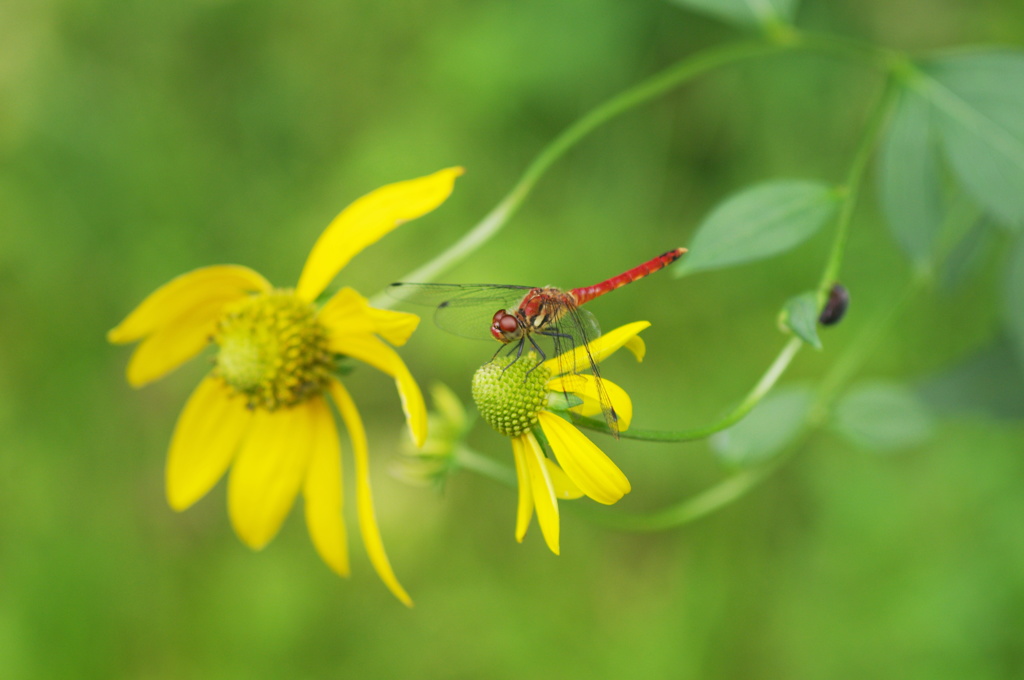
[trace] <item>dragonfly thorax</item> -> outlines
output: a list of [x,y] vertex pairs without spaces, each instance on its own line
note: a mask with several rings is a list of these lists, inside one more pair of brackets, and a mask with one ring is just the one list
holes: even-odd
[[492,336],[506,344],[522,340],[525,336],[535,333],[544,333],[548,327],[562,319],[571,307],[576,304],[575,297],[572,292],[567,292],[551,287],[531,289],[516,306],[513,314],[504,308],[493,315],[490,331]]

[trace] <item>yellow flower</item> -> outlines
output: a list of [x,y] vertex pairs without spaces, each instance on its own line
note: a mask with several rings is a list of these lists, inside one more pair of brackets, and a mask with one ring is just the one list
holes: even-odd
[[352,288],[342,288],[319,309],[313,302],[350,259],[404,222],[427,214],[446,200],[463,169],[454,167],[417,179],[387,185],[353,202],[333,220],[314,245],[295,289],[276,289],[255,271],[236,265],[209,266],[181,275],[153,292],[108,335],[110,343],[140,342],[127,365],[127,381],[136,388],[168,374],[212,342],[218,346],[215,366],[190,397],[177,421],[165,467],[168,503],[177,511],[185,510],[205,495],[229,469],[228,512],[237,536],[253,549],[261,549],[275,536],[300,490],[304,496],[306,523],[319,556],[340,576],[349,574],[347,536],[342,513],[342,473],[339,436],[328,400],[332,401],[348,431],[354,458],[357,514],[363,541],[377,574],[397,598],[411,607],[411,599],[395,577],[383,546],[373,507],[365,430],[353,400],[336,375],[338,355],[362,361],[394,378],[413,438],[420,444],[426,438],[427,418],[421,391],[398,354],[388,345],[404,345],[420,320],[412,314],[375,309]]
[[[478,370],[473,379],[473,396],[483,418],[499,432],[511,438],[517,473],[519,494],[515,535],[519,543],[523,540],[535,507],[542,533],[548,546],[555,554],[559,553],[559,515],[557,499],[574,499],[585,495],[603,504],[613,504],[631,490],[629,481],[617,466],[592,442],[570,423],[551,410],[551,403],[568,395],[580,401],[567,410],[588,417],[601,415],[602,408],[594,375],[560,374],[560,366],[587,365],[584,347],[574,349],[575,357],[556,357],[540,363],[533,352],[516,362],[512,357],[487,364]],[[622,347],[629,349],[640,362],[646,347],[637,334],[651,325],[647,321],[628,324],[603,335],[589,344],[590,354],[597,363]],[[632,404],[628,394],[619,386],[605,379],[601,383],[618,417],[619,430],[626,430],[631,420]],[[547,457],[532,428],[538,425],[558,463]]]

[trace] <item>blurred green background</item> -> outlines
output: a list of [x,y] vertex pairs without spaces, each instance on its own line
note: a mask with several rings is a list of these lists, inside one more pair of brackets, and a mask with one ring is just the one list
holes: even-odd
[[[388,474],[403,440],[397,398],[388,378],[360,369],[348,381],[370,427],[378,512],[392,562],[417,604],[407,611],[380,584],[354,540],[352,579],[339,580],[317,559],[297,511],[270,547],[255,555],[234,537],[226,517],[223,485],[181,516],[168,509],[163,494],[163,458],[177,414],[206,365],[202,359],[137,392],[123,381],[129,350],[106,345],[103,334],[155,287],[191,268],[225,261],[250,265],[279,285],[292,285],[315,238],[342,206],[377,186],[459,163],[468,169],[446,206],[394,233],[356,259],[338,280],[371,295],[449,245],[499,200],[532,157],[564,127],[606,98],[698,49],[742,37],[739,31],[666,2],[601,0],[446,2],[1,0],[0,19],[0,678],[312,678],[345,677],[496,678],[1016,678],[1024,675],[1024,425],[980,410],[944,415],[930,443],[896,455],[865,454],[827,433],[814,434],[780,472],[742,500],[697,524],[649,536],[611,531],[564,510],[561,557],[550,555],[535,524],[522,546],[513,539],[515,492],[468,473],[451,478],[443,494],[407,486]],[[842,180],[878,75],[832,58],[795,53],[717,71],[602,128],[555,165],[503,233],[444,281],[585,285],[686,243],[701,217],[723,197],[755,180],[787,176]],[[634,397],[637,427],[704,425],[747,391],[784,342],[774,323],[781,302],[816,284],[829,244],[824,234],[782,258],[677,280],[662,273],[593,304],[606,327],[649,318],[648,359],[639,366],[619,356],[605,370]],[[913,51],[1024,39],[1024,5],[1012,0],[805,0],[798,24]],[[984,265],[957,288],[920,297],[860,373],[919,384],[999,340],[998,274]],[[825,353],[802,352],[783,383],[819,379],[863,324],[911,275],[879,216],[871,181],[857,214],[842,277],[854,299],[846,321],[823,334]],[[611,511],[656,509],[704,488],[724,476],[705,443],[661,445],[600,440],[633,482],[633,493]],[[469,376],[493,350],[442,333],[427,320],[403,353],[423,386],[441,380],[467,398]],[[509,442],[480,426],[471,439],[476,448],[511,466]],[[1017,380],[1000,364],[992,382]],[[1005,259],[997,240],[987,265]]]

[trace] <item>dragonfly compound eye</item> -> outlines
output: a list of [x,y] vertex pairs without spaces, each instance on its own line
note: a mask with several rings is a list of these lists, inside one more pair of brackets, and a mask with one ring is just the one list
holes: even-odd
[[511,333],[517,330],[519,325],[517,319],[512,315],[506,314],[498,321],[499,329],[506,333]]

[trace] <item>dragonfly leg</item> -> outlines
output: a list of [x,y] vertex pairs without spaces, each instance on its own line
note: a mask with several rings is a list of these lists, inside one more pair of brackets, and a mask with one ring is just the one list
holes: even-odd
[[[516,354],[515,358],[511,361],[502,369],[502,374],[505,371],[520,359],[522,355],[523,350],[525,343],[525,337],[517,343],[516,348]],[[513,352],[510,346],[509,355]],[[497,353],[494,355],[497,356]]]
[[531,335],[527,335],[524,339],[529,339],[530,343],[540,356],[540,360],[532,367],[527,371],[524,377],[524,382],[534,370],[536,370],[547,358],[545,353],[543,350],[532,337]]
[[[555,351],[556,355],[568,354],[576,349],[576,340],[571,334],[563,333],[550,329],[539,332],[540,334],[554,339],[555,345]],[[568,347],[564,347],[559,341],[566,341]]]

